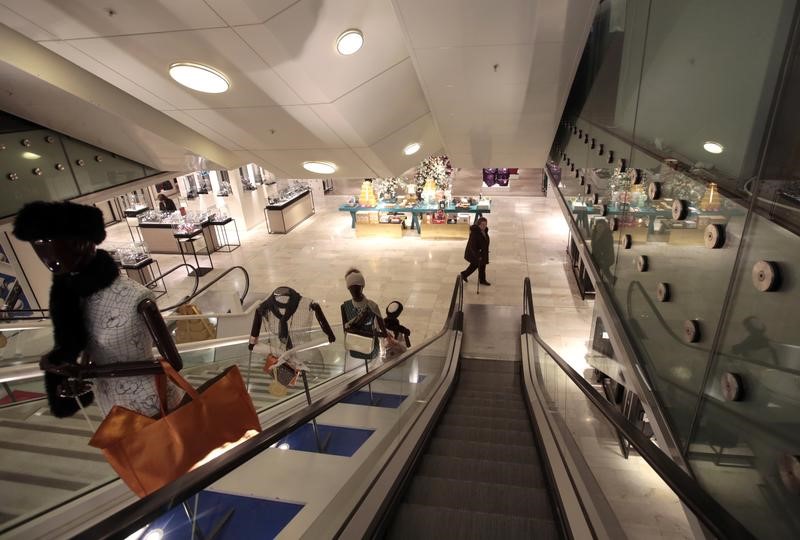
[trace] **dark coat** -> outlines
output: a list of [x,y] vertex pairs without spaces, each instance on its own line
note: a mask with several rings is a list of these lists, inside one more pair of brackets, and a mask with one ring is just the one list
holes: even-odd
[[485,264],[489,264],[489,250],[490,240],[487,227],[485,236],[481,231],[477,224],[473,224],[470,228],[470,233],[464,255],[465,260],[475,265]]
[[177,208],[173,200],[169,198],[159,199],[159,210],[164,211],[173,212],[177,210]]

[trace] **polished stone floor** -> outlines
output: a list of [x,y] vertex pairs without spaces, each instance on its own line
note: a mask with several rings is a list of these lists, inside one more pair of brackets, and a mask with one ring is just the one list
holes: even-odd
[[[252,300],[284,284],[319,302],[333,324],[339,322],[339,304],[348,298],[343,276],[349,267],[359,268],[367,278],[366,294],[383,308],[395,299],[406,305],[400,321],[411,329],[413,344],[436,334],[442,328],[457,273],[464,269],[464,240],[424,240],[409,230],[402,239],[356,239],[349,214],[336,211],[348,195],[330,195],[316,202],[317,214],[286,235],[269,235],[264,224],[247,231],[241,230],[242,247],[231,253],[213,253],[214,272],[201,279],[204,284],[230,266],[243,265],[250,274]],[[567,227],[552,193],[545,197],[483,192],[492,197],[492,211],[488,216],[491,239],[490,262],[486,276],[493,285],[476,290],[477,273],[466,287],[464,303],[506,306],[521,311],[523,280],[528,275],[532,281],[537,323],[542,337],[580,373],[588,366],[584,360],[593,307],[591,301],[581,301],[573,282],[566,258]],[[679,501],[640,458],[622,459],[612,429],[567,388],[566,412],[570,427],[611,504],[619,516],[629,538],[692,538]],[[191,286],[184,273],[178,272],[166,280],[170,293],[158,302],[163,306],[181,298]],[[243,279],[234,272],[220,282],[220,290],[242,291]],[[109,228],[109,242],[131,240],[125,223]],[[181,262],[180,255],[156,255],[163,271]]]

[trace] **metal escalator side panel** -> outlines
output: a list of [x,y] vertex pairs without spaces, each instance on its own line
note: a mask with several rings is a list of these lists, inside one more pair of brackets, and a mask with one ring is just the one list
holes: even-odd
[[577,539],[599,538],[616,539],[626,537],[622,528],[567,427],[548,405],[540,382],[543,377],[537,359],[538,351],[532,333],[521,333],[521,341],[524,394],[533,423],[534,431],[551,484],[562,524],[569,537]]

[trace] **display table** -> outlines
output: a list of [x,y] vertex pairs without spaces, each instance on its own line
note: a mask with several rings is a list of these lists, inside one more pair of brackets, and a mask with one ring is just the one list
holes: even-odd
[[315,212],[312,194],[310,188],[294,195],[287,199],[274,204],[267,205],[264,210],[267,227],[270,234],[286,234],[306,219],[312,216]]
[[356,230],[356,238],[373,238],[377,237],[384,238],[402,238],[403,234],[403,226],[399,223],[358,223]]
[[470,227],[470,223],[432,224],[425,224],[421,232],[421,237],[424,239],[466,239],[469,237]]
[[[151,253],[172,254],[181,254],[180,246],[176,245],[175,237],[173,235],[173,224],[169,223],[155,222],[141,222],[139,228],[142,239],[147,245]],[[219,247],[216,236],[213,232],[212,222],[207,221],[201,223],[202,231],[206,244],[210,251],[216,251]]]
[[[128,226],[133,242],[143,241],[138,217],[142,214],[150,210],[150,208],[143,205],[132,207],[123,210],[126,218],[126,223]],[[134,230],[138,233],[138,239],[134,234]]]
[[[211,246],[205,241],[206,227],[191,233],[178,233],[173,235],[173,241],[177,241],[178,250],[182,257],[183,263],[186,264],[186,254],[190,254],[194,257],[195,267],[196,271],[189,271],[187,275],[201,277],[213,270],[213,261],[211,257]],[[203,255],[207,256],[209,261],[210,267],[201,267],[198,258],[198,252]],[[203,248],[205,253],[202,252]]]
[[[159,293],[159,297],[167,292],[166,285],[163,279],[158,279],[161,275],[160,266],[156,260],[149,257],[134,264],[121,264],[121,268],[125,271],[127,277],[143,285],[148,286],[152,290]],[[158,281],[161,281],[163,288],[158,288]],[[153,270],[153,265],[155,265],[157,274]]]
[[[339,207],[339,211],[351,213],[351,228],[357,229],[357,221],[356,214],[359,212],[370,212],[387,213],[391,212],[400,213],[408,213],[412,215],[411,228],[422,234],[422,230],[433,224],[422,226],[422,221],[419,216],[428,213],[434,213],[439,210],[438,205],[427,205],[403,206],[382,202],[373,207],[351,206],[346,204]],[[491,213],[490,203],[485,206],[474,205],[464,208],[459,208],[452,205],[444,208],[445,214],[462,213],[474,214],[473,223],[484,214]],[[451,224],[447,226],[460,225],[458,224]],[[424,236],[431,237],[430,235],[422,235]]]
[[[209,220],[208,225],[214,228],[214,242],[216,246],[215,251],[231,252],[241,246],[241,243],[238,231],[238,227],[234,219],[230,217],[220,220]],[[235,241],[231,241],[228,235],[227,226],[231,223],[233,223],[235,235]]]

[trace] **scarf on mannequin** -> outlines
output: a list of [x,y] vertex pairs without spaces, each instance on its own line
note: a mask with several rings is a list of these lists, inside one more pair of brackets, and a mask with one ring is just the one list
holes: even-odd
[[[83,302],[88,297],[112,284],[119,276],[119,269],[109,254],[103,250],[97,250],[95,256],[86,267],[79,272],[61,275],[54,275],[50,295],[50,310],[54,335],[54,348],[49,354],[50,362],[54,364],[76,364],[79,356],[88,342],[88,332],[83,312]],[[51,411],[58,418],[71,416],[78,411],[79,407],[74,398],[64,398],[59,395],[59,386],[66,381],[66,376],[45,372],[45,386]],[[93,393],[87,393],[79,397],[84,407],[93,401]]]
[[281,341],[287,344],[287,348],[291,348],[292,345],[289,336],[289,331],[288,324],[298,307],[302,296],[294,290],[287,287],[280,296],[288,296],[288,302],[282,303],[277,299],[275,294],[271,295],[262,305],[264,312],[268,310],[279,322],[279,331],[278,336]]

